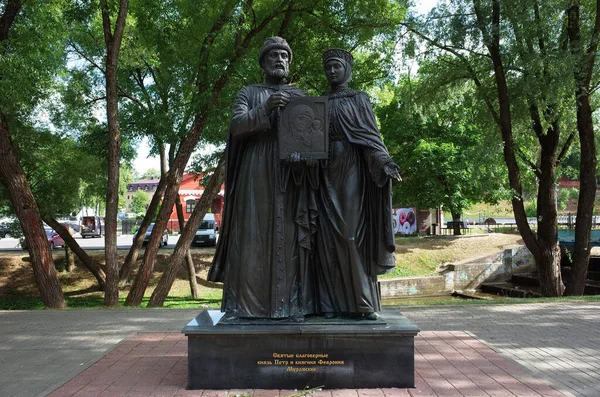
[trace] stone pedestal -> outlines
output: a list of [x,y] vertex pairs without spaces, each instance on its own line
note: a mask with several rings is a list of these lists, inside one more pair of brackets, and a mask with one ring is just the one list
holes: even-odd
[[300,389],[317,387],[330,388],[401,388],[414,387],[414,337],[420,331],[411,321],[395,310],[380,311],[381,318],[377,321],[342,319],[307,318],[304,323],[295,323],[288,320],[244,320],[226,321],[218,310],[207,310],[202,312],[181,331],[188,337],[188,389]]

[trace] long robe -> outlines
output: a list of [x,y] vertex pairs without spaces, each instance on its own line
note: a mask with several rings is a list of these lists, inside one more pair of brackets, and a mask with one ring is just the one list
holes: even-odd
[[380,311],[380,298],[377,286],[377,275],[382,274],[394,267],[394,236],[392,230],[391,195],[391,184],[382,167],[392,161],[381,139],[371,105],[365,93],[348,89],[330,94],[328,99],[330,152],[326,167],[322,169],[318,203],[319,209],[316,266],[318,276],[320,312],[367,313]]
[[286,90],[293,97],[305,95],[302,91],[285,85],[258,84],[242,88],[238,93],[234,103],[227,145],[225,204],[221,234],[209,273],[208,280],[224,282],[222,310],[243,317],[266,318],[285,318],[314,313],[313,272],[307,267],[310,260],[310,236],[316,231],[315,208],[309,209],[308,186],[301,181],[297,184],[291,182],[291,169],[279,160],[277,138],[277,110],[268,115],[265,104],[269,96],[279,90]]

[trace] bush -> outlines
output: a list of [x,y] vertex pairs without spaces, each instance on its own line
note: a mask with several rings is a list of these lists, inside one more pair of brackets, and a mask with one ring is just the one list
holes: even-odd
[[573,187],[573,188],[570,189],[569,194],[569,199],[578,200],[579,196],[579,189]]
[[533,217],[533,218],[537,217],[537,204],[534,200],[533,202],[526,203],[525,208],[525,212],[527,217]]
[[558,192],[558,206],[561,210],[565,210],[567,207],[567,202],[570,197],[570,189],[560,189]]

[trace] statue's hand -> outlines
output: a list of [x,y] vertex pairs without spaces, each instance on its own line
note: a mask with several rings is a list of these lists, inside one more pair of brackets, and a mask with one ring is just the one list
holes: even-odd
[[398,165],[392,162],[390,162],[384,166],[383,170],[386,176],[386,177],[395,179],[399,182],[401,182],[401,178],[399,174],[399,169],[400,169]]
[[300,162],[301,161],[301,157],[299,152],[294,152],[288,155],[288,162],[292,164],[295,164]]
[[291,100],[290,95],[286,91],[280,90],[270,96],[269,97],[266,102],[266,107],[268,112],[271,112],[275,109],[279,107],[283,107]]
[[312,157],[309,157],[305,159],[305,164],[309,167],[316,167],[317,163],[317,159],[316,159]]

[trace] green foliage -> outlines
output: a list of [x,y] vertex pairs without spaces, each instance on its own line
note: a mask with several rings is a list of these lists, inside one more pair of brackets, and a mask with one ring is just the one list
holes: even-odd
[[127,185],[134,181],[134,172],[131,167],[126,165],[120,168],[119,183],[119,208],[122,212],[126,210],[126,204],[125,195],[128,191]]
[[140,179],[152,179],[152,178],[156,179],[160,179],[161,173],[160,175],[160,171],[154,168],[150,168],[142,174],[140,175]]
[[97,168],[98,163],[86,155],[84,148],[71,137],[62,137],[48,130],[27,125],[14,123],[12,130],[13,141],[18,151],[20,162],[42,214],[52,216],[67,215],[78,210],[82,203],[80,192],[83,186],[94,181],[102,171]]
[[148,195],[141,190],[137,190],[133,196],[130,205],[130,211],[137,214],[146,212],[146,207],[149,202]]
[[[352,50],[356,58],[353,84],[354,88],[367,89],[390,74],[398,34],[396,27],[404,17],[407,3],[403,0],[342,0],[333,2],[321,0],[256,0],[252,2],[237,0],[224,0],[216,7],[214,3],[189,0],[146,0],[131,2],[119,62],[118,81],[121,98],[119,116],[123,140],[130,148],[144,136],[149,139],[152,154],[164,153],[168,144],[171,148],[170,161],[175,156],[195,120],[201,120],[201,135],[196,148],[212,145],[222,147],[227,135],[230,109],[236,92],[245,85],[261,82],[264,76],[257,61],[258,50],[267,36],[279,35],[286,38],[292,47],[294,55],[289,81],[313,95],[321,95],[328,89],[321,63],[321,55],[328,47],[342,47]],[[63,78],[62,103],[52,115],[62,130],[100,144],[95,151],[103,158],[108,146],[96,132],[107,127],[93,115],[104,112],[104,43],[100,14],[96,2],[86,1],[73,3],[66,10],[69,33],[69,55],[75,61],[70,63],[69,73]],[[204,151],[194,159],[193,170],[205,169],[215,160]],[[99,183],[86,187],[90,198],[102,191]],[[129,162],[124,151],[123,163]]]
[[535,201],[531,201],[531,202],[526,203],[525,208],[525,212],[527,217],[531,217],[536,218],[537,216],[537,204]]
[[391,155],[400,167],[403,182],[394,186],[394,202],[399,205],[414,205],[424,208],[433,208],[443,205],[446,211],[459,214],[471,204],[482,201],[494,203],[504,194],[503,184],[505,179],[505,172],[502,167],[501,148],[493,142],[493,125],[479,115],[482,111],[474,97],[474,89],[469,83],[440,87],[432,82],[437,77],[422,70],[419,81],[404,75],[396,88],[395,96],[388,106],[381,106],[378,110],[382,133]]
[[17,16],[6,40],[1,44],[0,71],[0,108],[4,114],[12,118],[24,119],[32,115],[39,103],[49,98],[51,91],[55,84],[55,75],[62,72],[66,56],[65,47],[66,32],[65,25],[62,21],[62,9],[68,3],[63,0],[51,0],[47,1],[33,0],[25,2],[20,12]]
[[558,198],[557,196],[558,204],[558,208],[561,210],[565,210],[567,207],[567,202],[570,197],[570,189],[559,189],[558,192]]
[[[378,0],[367,2],[352,0],[337,1],[301,0],[292,2],[256,1],[250,4],[240,1],[224,1],[221,7],[189,0],[183,1],[146,0],[131,3],[127,29],[121,53],[119,83],[125,98],[121,111],[123,134],[136,138],[149,136],[153,154],[165,143],[176,144],[188,131],[194,116],[200,112],[206,116],[201,144],[224,142],[227,132],[228,116],[234,95],[241,86],[262,81],[262,72],[256,59],[261,43],[267,36],[280,35],[287,39],[295,52],[290,81],[315,94],[321,94],[327,89],[320,58],[323,51],[330,47],[343,47],[354,50],[357,60],[354,82],[358,88],[372,84],[374,80],[387,75],[397,33],[395,28],[404,16],[406,5],[403,1]],[[70,74],[70,92],[79,94],[71,103],[77,107],[94,107],[94,99],[101,96],[101,79],[96,78],[103,67],[102,32],[95,6],[78,13],[72,26],[73,55],[85,61]],[[215,98],[212,93],[222,81],[226,86]],[[265,21],[264,28],[258,31],[260,21]]]
[[[520,179],[524,193],[524,199],[537,197],[539,166],[541,159],[541,141],[552,127],[560,130],[558,149],[560,153],[570,133],[575,133],[575,142],[565,149],[566,157],[561,162],[556,175],[576,179],[579,173],[579,160],[576,127],[573,69],[578,59],[570,51],[566,41],[566,7],[563,1],[554,0],[541,2],[529,1],[501,0],[499,30],[502,60],[509,90],[511,123],[520,167]],[[480,4],[485,26],[489,34],[491,27],[491,2],[452,1],[442,0],[427,17],[408,17],[406,25],[412,31],[420,34],[409,34],[408,54],[414,52],[414,44],[410,44],[410,40],[417,40],[419,51],[415,55],[420,65],[419,74],[435,75],[435,84],[440,87],[477,79],[477,88],[473,94],[473,98],[481,101],[479,107],[488,113],[487,117],[491,119],[492,111],[498,113],[498,96],[493,66],[474,12],[473,4]],[[589,42],[595,11],[595,3],[590,1],[581,2],[583,23],[582,40]],[[542,131],[534,132],[532,117],[539,118]]]
[[567,198],[574,200],[578,200],[579,198],[579,189],[578,189],[574,187],[569,190],[569,197]]

